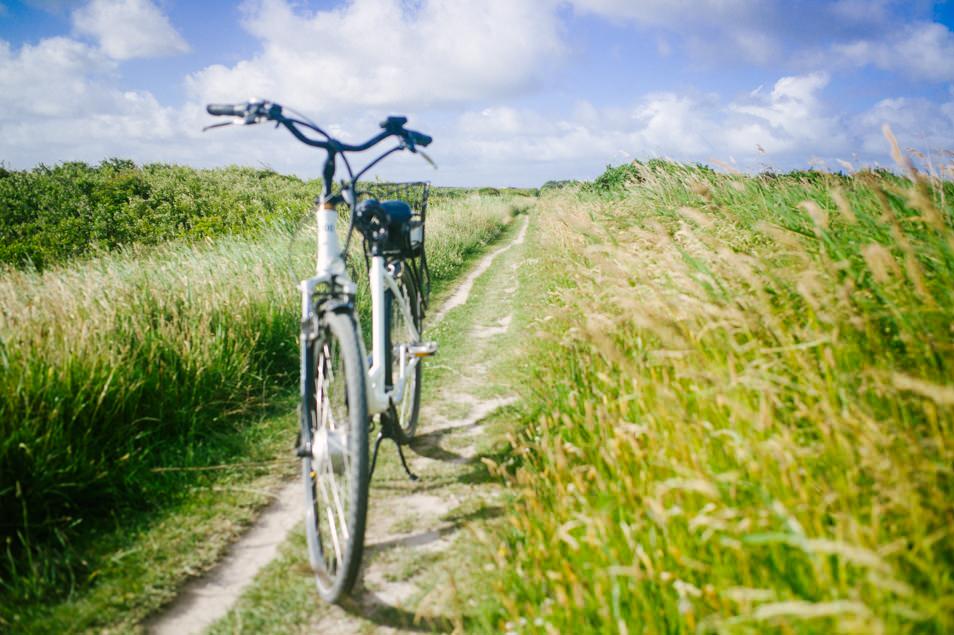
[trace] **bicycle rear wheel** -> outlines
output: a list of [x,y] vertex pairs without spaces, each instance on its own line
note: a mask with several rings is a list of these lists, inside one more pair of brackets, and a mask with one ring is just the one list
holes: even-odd
[[363,550],[368,502],[368,420],[364,370],[354,322],[350,315],[330,313],[323,316],[318,336],[305,350],[302,430],[303,446],[312,450],[302,461],[306,501],[306,532],[309,554],[319,593],[326,601],[335,602],[351,590],[357,578]]
[[[389,390],[400,378],[402,354],[407,364],[407,347],[418,344],[420,338],[415,336],[415,331],[420,334],[422,326],[420,293],[411,276],[407,275],[406,271],[398,280],[399,286],[406,295],[410,311],[410,322],[390,289],[385,292],[384,313],[385,317],[386,351],[386,367],[390,373],[387,378]],[[421,360],[417,360],[415,368],[411,371],[406,373],[402,401],[395,405],[391,415],[395,418],[393,429],[398,443],[404,444],[410,442],[415,433],[420,407],[422,368]]]

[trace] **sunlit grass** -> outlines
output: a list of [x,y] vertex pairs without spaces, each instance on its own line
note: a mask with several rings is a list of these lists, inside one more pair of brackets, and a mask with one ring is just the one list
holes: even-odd
[[745,177],[660,163],[638,167],[613,197],[556,193],[540,203],[550,221],[537,254],[541,275],[551,280],[550,308],[538,322],[528,429],[515,442],[516,469],[510,476],[520,495],[497,553],[497,627],[520,632],[772,632],[945,633],[954,629],[954,441],[954,239],[951,184],[917,174],[911,181],[883,173]]
[[[3,511],[0,579],[5,613],[18,602],[62,596],[86,585],[89,565],[73,543],[105,518],[117,518],[129,511],[156,511],[187,492],[192,474],[156,472],[155,468],[196,466],[246,460],[259,454],[255,434],[222,435],[251,424],[242,415],[262,409],[272,397],[297,386],[299,309],[297,282],[314,268],[314,234],[306,227],[297,231],[274,229],[259,239],[222,238],[204,245],[175,244],[107,256],[38,272],[7,271],[0,278],[0,507]],[[457,274],[470,256],[500,233],[509,219],[511,199],[474,197],[441,202],[430,209],[427,242],[433,280],[437,290]],[[367,315],[367,295],[359,295],[360,310]],[[286,433],[289,449],[294,441],[294,429]],[[357,251],[353,261],[364,270]]]

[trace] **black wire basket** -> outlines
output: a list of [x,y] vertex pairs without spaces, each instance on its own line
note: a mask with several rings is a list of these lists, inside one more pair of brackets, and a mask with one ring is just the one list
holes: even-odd
[[420,233],[420,244],[414,251],[412,256],[404,259],[409,268],[410,274],[416,279],[418,287],[421,291],[422,310],[428,307],[431,283],[430,273],[428,268],[425,245],[426,227],[425,221],[430,187],[429,182],[408,182],[404,183],[369,183],[362,184],[361,194],[381,201],[390,200],[403,200],[411,206],[412,216],[408,225]]
[[406,182],[404,183],[362,183],[361,188],[367,195],[380,201],[391,200],[402,200],[408,203],[417,219],[423,222],[425,218],[429,195],[430,182]]

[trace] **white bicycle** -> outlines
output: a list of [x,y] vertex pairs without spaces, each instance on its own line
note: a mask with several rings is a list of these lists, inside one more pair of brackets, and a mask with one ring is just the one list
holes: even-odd
[[[305,486],[307,543],[319,594],[332,603],[350,591],[358,576],[363,549],[370,480],[382,440],[391,439],[396,443],[401,463],[410,478],[417,479],[408,468],[401,447],[414,436],[420,405],[422,359],[436,354],[436,343],[421,341],[422,319],[429,288],[424,242],[428,185],[424,183],[401,184],[400,190],[414,198],[414,209],[406,200],[381,200],[357,189],[358,179],[385,157],[402,149],[414,152],[433,141],[429,136],[405,128],[406,117],[390,117],[381,124],[383,131],[360,145],[342,143],[302,116],[286,117],[281,106],[264,100],[235,104],[208,104],[207,110],[211,115],[237,117],[244,125],[273,121],[289,130],[299,141],[327,151],[323,172],[323,191],[316,201],[317,229],[317,274],[301,282],[301,427],[297,446]],[[346,260],[353,231],[362,235],[368,267],[372,312],[372,354],[368,359],[355,307],[356,286],[347,273]],[[399,142],[355,174],[345,154],[367,150],[392,136]],[[336,234],[337,206],[346,204],[350,207],[349,225],[343,248]],[[349,178],[337,194],[332,191],[338,156],[347,168]],[[368,446],[373,416],[378,416],[379,432],[372,458]],[[304,129],[320,135],[319,140],[305,134]],[[237,120],[208,127],[229,125]]]

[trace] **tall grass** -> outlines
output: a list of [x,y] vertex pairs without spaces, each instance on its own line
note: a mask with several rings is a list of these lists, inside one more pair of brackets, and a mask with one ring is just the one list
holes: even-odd
[[[298,280],[313,268],[314,233],[300,232],[272,229],[260,239],[225,238],[199,245],[173,243],[150,250],[115,254],[41,272],[8,271],[0,279],[0,508],[2,512],[0,556],[0,591],[10,603],[68,591],[85,563],[73,544],[89,524],[122,508],[153,509],[173,498],[175,482],[155,476],[152,467],[200,465],[214,454],[215,435],[224,426],[242,425],[239,415],[265,402],[274,392],[297,385]],[[509,200],[477,197],[435,206],[429,216],[428,253],[436,286],[446,283],[464,265],[467,255],[493,239],[507,222]],[[365,294],[360,308],[367,313]],[[289,429],[289,448],[295,433]]]
[[717,175],[709,170],[660,163],[632,168],[633,179],[621,179],[614,196],[556,194],[545,199],[547,231],[538,238],[539,267],[552,283],[551,308],[540,321],[527,431],[514,441],[513,481],[520,495],[499,549],[496,587],[499,627],[526,632],[737,633],[773,632],[942,633],[954,631],[954,460],[954,186],[918,173],[906,180],[889,174],[760,176]]

